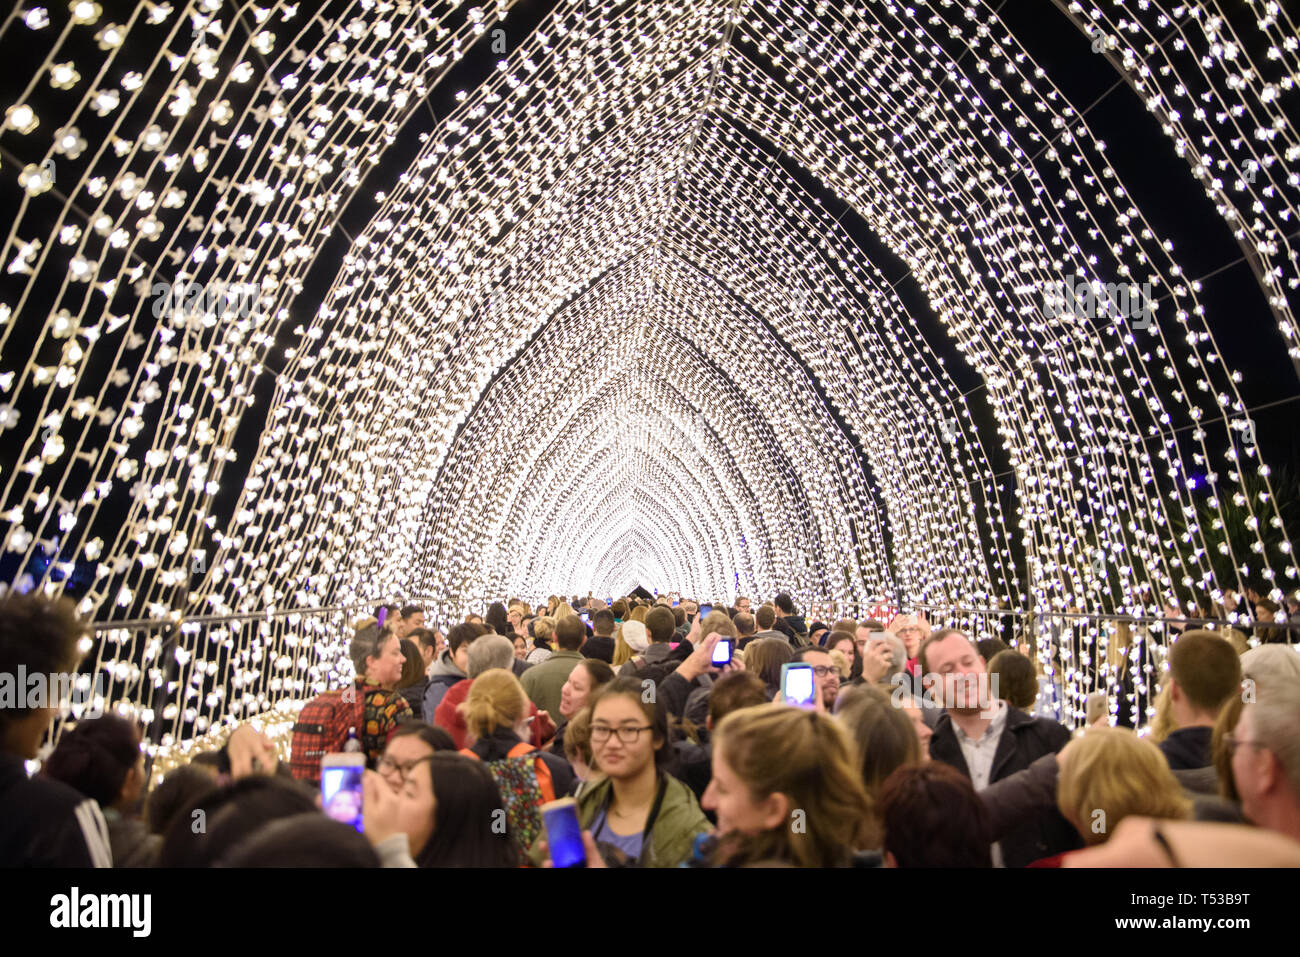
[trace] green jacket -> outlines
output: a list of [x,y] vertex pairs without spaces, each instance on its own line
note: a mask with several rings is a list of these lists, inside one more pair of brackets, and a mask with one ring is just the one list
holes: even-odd
[[[712,828],[689,787],[674,777],[661,772],[661,780],[666,781],[664,796],[651,828],[650,847],[643,852],[643,865],[649,867],[678,867],[690,861],[697,835],[709,832]],[[612,799],[612,781],[606,778],[592,784],[577,798],[579,820],[583,830],[590,830],[601,810]],[[538,842],[528,854],[535,864],[539,864],[545,859]]]
[[520,681],[526,693],[539,710],[547,711],[558,724],[560,718],[559,709],[562,689],[573,669],[585,659],[578,651],[557,650],[547,660],[534,665],[523,672]]

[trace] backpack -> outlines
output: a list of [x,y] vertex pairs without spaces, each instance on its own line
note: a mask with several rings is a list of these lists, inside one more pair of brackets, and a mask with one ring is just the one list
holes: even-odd
[[304,705],[292,730],[290,768],[292,775],[295,779],[319,783],[321,758],[326,754],[341,752],[347,740],[349,729],[355,728],[359,740],[364,726],[364,695],[353,685],[341,690],[329,691],[317,696]]
[[[521,742],[510,749],[506,759],[487,762],[487,767],[496,785],[504,806],[509,827],[521,847],[530,848],[545,834],[540,811],[542,804],[555,800],[555,792],[550,770],[539,752],[527,743]],[[466,747],[458,753],[475,760],[483,760],[474,752]]]

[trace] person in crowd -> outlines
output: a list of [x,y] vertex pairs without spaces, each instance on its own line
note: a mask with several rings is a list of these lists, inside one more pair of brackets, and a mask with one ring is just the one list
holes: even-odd
[[776,617],[772,626],[776,630],[785,635],[792,645],[797,647],[808,643],[808,630],[804,617],[797,613],[791,596],[786,593],[778,593],[775,598],[773,604]]
[[615,678],[613,670],[605,662],[595,659],[584,659],[573,668],[562,686],[558,711],[560,719],[550,749],[555,754],[565,755],[564,740],[568,724],[579,712],[585,709],[591,696]]
[[[108,829],[98,802],[64,783],[45,776],[28,777],[24,762],[36,758],[46,731],[61,702],[49,700],[28,708],[25,700],[0,709],[0,862],[16,867],[110,867],[113,863]],[[75,673],[82,657],[78,644],[88,628],[69,599],[53,599],[39,592],[22,595],[11,591],[0,597],[0,675],[29,674],[50,677]]]
[[133,722],[112,713],[98,718],[79,721],[75,727],[65,730],[43,767],[43,773],[51,779],[65,783],[98,803],[106,822],[115,867],[152,867],[162,839],[152,835],[137,813],[145,785],[144,759],[139,728]]
[[[697,742],[686,738],[674,741],[677,757],[675,774],[688,785],[701,802],[712,776],[712,756],[711,733],[727,715],[742,708],[768,703],[771,699],[763,682],[757,675],[746,671],[732,671],[721,676],[712,684],[707,700],[708,711],[703,730]],[[712,821],[711,812],[704,810]]]
[[809,626],[808,640],[810,644],[823,646],[830,631],[830,626],[821,621],[814,621]]
[[[623,666],[618,674],[623,675],[635,673],[647,665],[660,664],[668,658],[672,650],[670,646],[675,634],[675,621],[670,611],[663,607],[656,607],[649,610],[645,617],[644,625],[648,641],[644,649],[639,652]],[[719,619],[728,621],[724,613],[715,612]]]
[[1212,766],[1211,745],[1213,727],[1223,706],[1240,688],[1242,676],[1240,659],[1232,647],[1219,633],[1206,630],[1191,630],[1183,633],[1171,646],[1168,657],[1169,669],[1167,683],[1168,709],[1173,717],[1173,728],[1159,745],[1170,767],[1188,787],[1200,793],[1213,793],[1217,787],[1217,777]]
[[981,639],[977,642],[977,647],[981,656],[987,664],[995,656],[1002,651],[1009,650],[1009,646],[999,638],[993,637]]
[[353,828],[317,812],[307,812],[270,821],[252,832],[225,852],[212,866],[220,868],[376,868],[381,866],[380,859],[367,839]]
[[370,624],[378,624],[382,620],[380,627],[389,627],[395,634],[401,626],[399,609],[397,605],[387,603],[375,607],[373,616],[368,619],[364,619],[354,624],[354,630],[358,630]]
[[774,639],[756,639],[745,647],[744,660],[744,669],[748,672],[755,674],[763,681],[768,690],[770,701],[780,691],[780,678],[783,665],[793,660],[793,650],[785,639],[779,635]]
[[555,628],[556,651],[546,660],[535,665],[519,679],[522,686],[538,709],[552,715],[559,715],[561,691],[571,672],[579,664],[585,660],[579,651],[586,638],[585,627],[577,616],[566,616],[557,621]]
[[770,604],[763,604],[754,613],[757,630],[752,637],[753,641],[771,638],[780,639],[790,643],[789,637],[773,627],[777,618],[775,606]]
[[1119,868],[1300,868],[1300,843],[1275,832],[1248,826],[1214,822],[1172,821],[1130,816],[1117,826],[1111,838],[1103,844],[1065,856],[1062,867]]
[[382,630],[375,625],[368,625],[355,633],[351,643],[349,653],[357,674],[356,689],[364,704],[362,724],[356,731],[370,767],[379,760],[389,737],[401,721],[412,717],[412,708],[397,689],[407,660],[402,651],[400,639],[386,627]]
[[423,607],[415,604],[407,604],[400,608],[398,619],[395,623],[395,631],[401,639],[411,638],[411,631],[425,628],[425,611]]
[[242,777],[201,797],[195,804],[178,812],[164,835],[157,864],[165,868],[210,867],[239,842],[270,821],[305,813],[319,813],[317,791],[299,781],[263,773],[254,773]]
[[851,741],[841,725],[827,714],[770,703],[733,711],[714,729],[712,777],[702,805],[717,814],[717,838],[701,848],[700,859],[715,866],[740,866],[748,863],[775,861],[802,867],[840,867],[855,864],[855,852],[868,852],[880,846],[876,810],[853,766]]
[[835,715],[848,730],[853,740],[855,763],[868,794],[875,798],[879,796],[883,783],[899,766],[920,764],[922,760],[920,742],[912,720],[901,707],[896,707],[888,694],[874,686],[859,685],[845,690],[838,702]]
[[[510,670],[513,660],[512,645],[508,637],[488,632],[470,643],[466,661],[467,678],[450,687],[433,716],[433,724],[449,733],[457,749],[465,747],[467,730],[460,706],[468,696],[474,680],[484,672],[494,669]],[[554,722],[530,702],[528,716],[530,720],[528,740],[535,747],[541,746],[555,730]]]
[[461,749],[461,753],[488,763],[498,762],[525,755],[532,755],[541,763],[535,767],[539,773],[549,775],[554,795],[558,797],[571,793],[577,781],[564,757],[538,750],[528,742],[532,720],[529,700],[518,679],[508,669],[491,669],[477,676],[471,684],[467,698],[460,706],[467,730],[468,748]]
[[423,713],[431,718],[436,714],[437,708],[450,687],[465,679],[469,647],[474,640],[489,630],[483,624],[463,623],[448,630],[447,647],[431,670],[424,701]]
[[[413,696],[418,695],[420,703],[420,712],[422,713],[424,695],[427,691],[428,679],[443,649],[443,637],[435,628],[422,627],[411,629],[406,636],[417,645],[423,667],[422,672],[422,681],[403,691],[414,708]],[[415,692],[410,689],[419,687]]]
[[1242,810],[1247,821],[1300,842],[1300,719],[1300,675],[1279,671],[1257,677],[1247,690],[1253,692],[1244,703],[1235,729],[1225,736],[1235,790],[1240,794]]
[[[846,686],[851,682],[858,683],[856,679],[861,679],[863,664],[853,635],[841,632],[829,634],[824,645],[820,646],[833,655],[837,651],[842,655],[846,663],[846,669],[841,669],[841,683]],[[813,647],[820,647],[817,643],[813,641]]]
[[733,624],[737,632],[737,648],[742,651],[754,638],[756,627],[755,617],[746,611],[740,611],[733,619]]
[[[676,867],[690,861],[696,836],[709,830],[708,822],[689,787],[664,770],[674,755],[669,741],[668,714],[661,701],[646,701],[641,681],[633,677],[617,677],[591,700],[589,732],[594,759],[604,777],[586,788],[578,799],[580,826],[591,834],[603,860],[609,866]],[[545,847],[539,844],[530,852],[538,863],[545,857]]]
[[593,636],[586,641],[581,650],[584,657],[600,660],[606,664],[612,664],[615,647],[614,635],[615,627],[615,619],[613,613],[603,608],[593,614],[592,621]]
[[516,635],[513,640],[514,654],[515,659],[519,661],[525,661],[528,653],[528,638],[521,635]]
[[[1103,843],[1124,818],[1134,815],[1171,820],[1186,820],[1192,817],[1192,802],[1185,794],[1157,746],[1139,737],[1128,728],[1095,728],[1069,742],[1058,754],[1058,807],[1063,816],[1078,832],[1086,846]],[[1066,853],[1032,863],[1028,866],[1051,867],[1060,865]]]
[[750,598],[742,596],[736,599],[735,606],[737,613],[744,614],[749,614],[751,609]]
[[812,666],[814,671],[814,681],[824,710],[828,713],[832,712],[841,687],[839,672],[826,649],[813,646],[806,646],[794,651],[792,661],[804,662]]
[[218,787],[217,774],[214,767],[206,766],[192,761],[188,764],[171,769],[149,792],[146,799],[144,815],[149,834],[156,837],[160,849],[162,837],[178,812],[187,806],[195,804],[204,796]]
[[[1281,612],[1281,607],[1271,599],[1261,597],[1255,604],[1255,611],[1256,623],[1253,632],[1262,644],[1279,643],[1286,643],[1288,639],[1288,629],[1285,623],[1285,617]],[[1276,623],[1280,621],[1284,623],[1280,625]]]
[[532,628],[533,648],[524,659],[528,664],[533,665],[541,664],[550,658],[554,652],[553,646],[557,622],[556,618],[549,616],[545,616],[534,620]]
[[563,741],[564,756],[569,762],[578,781],[572,796],[577,799],[593,783],[602,777],[595,765],[590,736],[590,718],[591,710],[589,705],[579,711],[566,723]]
[[616,671],[620,671],[632,658],[643,653],[649,644],[649,635],[644,623],[635,619],[629,619],[619,624],[615,637],[615,650],[613,664]]
[[512,602],[507,611],[507,622],[509,633],[507,637],[527,636],[526,625],[531,616],[528,606],[519,602]]
[[[1031,716],[989,696],[985,664],[974,643],[958,629],[942,629],[926,639],[919,652],[920,667],[929,694],[938,696],[945,706],[929,745],[932,760],[950,765],[980,790],[1025,768],[1044,755],[1058,752],[1069,741],[1069,730],[1056,722]],[[1078,837],[1058,811],[1052,809],[1027,818],[1019,829],[992,847],[992,859],[995,866],[1023,867],[1035,860],[1079,847]]]
[[677,625],[676,632],[676,640],[680,640],[688,634],[692,627],[699,610],[698,602],[684,598],[679,605],[683,618]]
[[500,602],[493,602],[488,608],[484,618],[484,623],[497,634],[509,637],[514,633],[508,621],[506,607]]
[[896,769],[882,785],[879,804],[883,833],[884,864],[892,868],[934,867],[987,868],[993,865],[991,852],[992,836],[988,812],[968,778],[944,763],[935,761],[925,764],[905,764]]
[[988,663],[991,690],[1012,707],[1029,713],[1037,701],[1039,689],[1035,666],[1032,660],[1017,651],[1007,649],[996,654]]
[[921,616],[909,614],[905,615],[900,614],[892,620],[887,630],[899,637],[903,641],[907,658],[905,670],[915,678],[917,674],[919,647],[929,631],[928,623]]
[[411,709],[412,715],[416,720],[422,720],[423,697],[428,685],[428,679],[425,673],[425,664],[417,642],[409,638],[403,638],[400,645],[404,658],[402,673],[397,685],[397,690],[401,692]]
[[872,627],[879,622],[864,621],[856,625],[854,634],[859,658],[862,664],[861,677],[865,683],[886,686],[890,684],[891,675],[903,672],[905,648],[896,636],[882,628]]

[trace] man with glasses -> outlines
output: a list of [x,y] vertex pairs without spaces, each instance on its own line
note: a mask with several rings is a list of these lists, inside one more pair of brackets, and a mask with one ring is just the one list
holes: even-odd
[[813,646],[808,646],[796,651],[792,660],[804,662],[813,666],[815,686],[820,695],[826,711],[832,713],[840,688],[840,676],[827,650]]
[[1273,673],[1245,685],[1255,700],[1245,705],[1235,730],[1225,738],[1232,755],[1232,771],[1236,788],[1241,797],[1243,815],[1254,824],[1300,841],[1300,674]]

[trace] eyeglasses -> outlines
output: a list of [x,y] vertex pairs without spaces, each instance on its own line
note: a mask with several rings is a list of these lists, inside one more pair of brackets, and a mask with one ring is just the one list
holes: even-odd
[[835,666],[828,666],[822,665],[813,667],[813,671],[818,678],[824,679],[832,675],[838,678],[839,673]]
[[401,765],[386,755],[379,760],[377,767],[378,773],[386,778],[395,772],[399,774],[402,782],[406,783],[413,769],[423,763],[432,760],[432,755]]
[[603,725],[593,725],[590,729],[590,737],[593,742],[602,743],[608,740],[612,732],[616,731],[620,742],[627,744],[633,744],[638,740],[640,732],[652,730],[653,726],[635,727],[624,726],[616,729]]
[[1239,746],[1250,746],[1260,748],[1267,748],[1267,746],[1259,742],[1249,741],[1238,738],[1235,734],[1230,733],[1224,735],[1224,740],[1228,747],[1229,754],[1234,754]]

